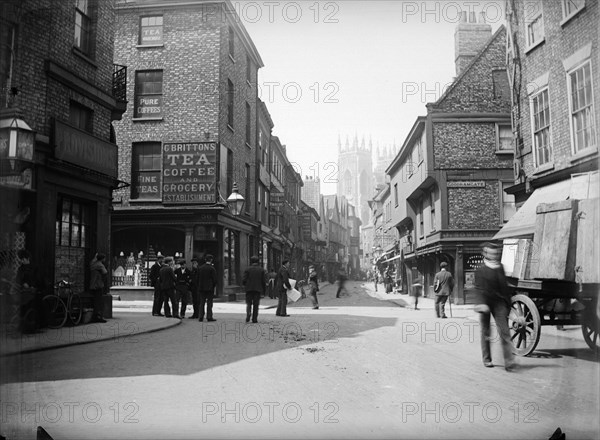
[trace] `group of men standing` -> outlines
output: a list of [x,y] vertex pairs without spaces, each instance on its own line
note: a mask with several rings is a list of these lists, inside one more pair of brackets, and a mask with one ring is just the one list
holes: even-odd
[[[163,316],[184,319],[188,303],[193,305],[193,314],[188,318],[203,321],[205,314],[208,321],[217,321],[213,317],[213,302],[215,290],[217,283],[217,272],[213,265],[213,256],[209,254],[202,259],[192,258],[192,270],[187,268],[185,260],[178,261],[176,267],[173,257],[158,256],[156,263],[151,267],[150,276],[151,284],[154,288],[154,298],[152,316]],[[164,305],[164,316],[161,312]]]

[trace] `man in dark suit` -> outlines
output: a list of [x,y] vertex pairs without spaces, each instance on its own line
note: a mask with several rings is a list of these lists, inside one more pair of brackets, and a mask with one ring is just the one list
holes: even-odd
[[[175,286],[176,288],[176,279],[173,267],[173,257],[166,257],[159,272],[159,283],[162,295],[165,299],[165,316],[171,318],[169,317],[179,318],[178,312],[178,305],[176,299]],[[169,306],[169,300],[171,301],[171,305],[173,309],[173,315],[171,315],[171,309]]]
[[246,269],[243,275],[242,283],[245,287],[246,293],[246,299],[247,309],[246,322],[249,322],[252,314],[252,322],[257,323],[259,305],[261,296],[264,294],[267,283],[268,282],[267,273],[259,264],[260,259],[256,256],[251,256],[250,261],[251,265]]
[[284,260],[282,266],[277,274],[275,281],[275,291],[278,296],[279,294],[278,304],[276,312],[277,316],[287,317],[291,316],[287,314],[287,290],[292,289],[291,285],[289,281],[289,268],[290,264],[289,260]]
[[204,264],[205,260],[194,257],[191,261],[192,261],[191,277],[191,287],[193,310],[193,314],[189,319],[199,319],[199,309],[200,297],[198,289],[199,283],[199,266]]
[[490,348],[490,314],[492,314],[501,340],[506,370],[513,371],[516,367],[512,351],[513,347],[508,326],[508,317],[511,307],[512,292],[507,283],[504,270],[501,261],[501,247],[495,243],[487,242],[482,246],[483,250],[484,262],[475,272],[475,287],[479,297],[479,301],[487,306],[486,311],[480,313],[481,333],[481,344],[484,367],[493,367]]
[[203,321],[205,310],[205,303],[206,305],[206,309],[207,321],[216,321],[213,317],[213,311],[212,311],[214,295],[214,291],[217,285],[217,274],[216,270],[212,264],[213,260],[213,256],[209,254],[205,258],[205,263],[198,268],[198,289],[200,300],[199,307],[199,321]]
[[434,290],[436,297],[435,304],[436,316],[439,318],[448,318],[445,314],[445,304],[454,287],[454,279],[450,273],[446,270],[447,264],[445,261],[440,264],[441,270],[435,275],[434,282]]
[[159,275],[162,264],[165,256],[159,255],[156,262],[151,268],[149,277],[151,285],[154,289],[154,295],[152,313],[153,316],[164,316],[161,312],[162,307],[165,300],[162,295],[159,284]]
[[177,279],[176,286],[177,299],[181,301],[181,308],[180,315],[181,319],[184,319],[188,303],[191,299],[191,288],[192,282],[191,271],[187,268],[185,260],[179,260],[179,266],[174,272]]

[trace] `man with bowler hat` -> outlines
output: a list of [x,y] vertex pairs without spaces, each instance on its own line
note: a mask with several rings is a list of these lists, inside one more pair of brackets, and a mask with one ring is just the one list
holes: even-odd
[[217,285],[217,274],[216,270],[212,264],[213,260],[213,256],[208,253],[205,257],[205,263],[198,268],[198,288],[200,300],[199,305],[199,321],[203,321],[205,312],[205,303],[206,305],[206,309],[207,321],[216,321],[213,317],[213,313],[212,309],[213,307],[214,291]]
[[152,316],[164,316],[161,312],[162,307],[164,302],[164,298],[162,297],[160,288],[159,283],[159,273],[164,259],[164,255],[158,255],[155,264],[151,267],[149,276],[151,285],[154,289],[154,296],[153,301]]
[[434,282],[434,290],[436,298],[435,302],[436,316],[439,318],[448,318],[445,314],[445,304],[454,287],[454,280],[451,274],[446,270],[447,264],[445,261],[440,264],[441,270],[435,275]]
[[[173,268],[173,257],[168,257],[164,258],[162,267],[159,272],[159,283],[162,295],[165,299],[165,317],[171,317],[179,319],[179,312],[175,289],[177,280]],[[171,315],[171,309],[169,306],[169,299],[173,310]]]
[[259,305],[261,296],[264,294],[268,280],[266,270],[259,265],[259,258],[253,255],[250,259],[250,266],[245,271],[243,275],[242,283],[245,287],[246,293],[246,302],[247,306],[246,313],[246,322],[249,322],[252,316],[252,323],[257,323]]

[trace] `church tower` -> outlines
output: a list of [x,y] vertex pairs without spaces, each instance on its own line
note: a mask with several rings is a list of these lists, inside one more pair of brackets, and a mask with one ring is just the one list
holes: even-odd
[[351,145],[347,136],[343,146],[340,138],[338,135],[338,171],[337,196],[345,196],[349,203],[355,207],[357,215],[363,224],[367,224],[370,216],[370,210],[367,202],[372,198],[374,192],[375,184],[373,172],[372,149],[372,140],[366,145],[364,135],[359,143],[358,135],[355,134]]

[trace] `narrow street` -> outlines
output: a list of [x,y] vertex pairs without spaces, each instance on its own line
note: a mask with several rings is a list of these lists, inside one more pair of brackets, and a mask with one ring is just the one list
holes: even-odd
[[371,284],[348,282],[349,297],[335,298],[335,285],[322,288],[319,310],[312,310],[308,298],[288,307],[289,318],[276,317],[274,309],[261,310],[258,325],[245,324],[243,303],[216,303],[214,323],[186,320],[174,328],[148,334],[3,358],[2,395],[2,434],[8,439],[34,439],[36,427],[43,426],[54,439],[97,439],[288,438],[400,438],[547,439],[559,425],[569,439],[599,438],[598,407],[599,363],[580,337],[560,337],[544,334],[533,356],[518,359],[521,367],[514,373],[505,372],[498,343],[494,344],[494,369],[482,367],[477,323],[467,309],[455,308],[453,318],[438,321],[425,301],[420,311],[375,298]]

